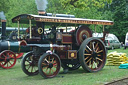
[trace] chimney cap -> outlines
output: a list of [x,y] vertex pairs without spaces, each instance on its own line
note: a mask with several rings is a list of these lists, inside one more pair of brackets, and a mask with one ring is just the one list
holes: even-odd
[[38,10],[38,14],[45,14],[47,13],[43,10]]
[[2,19],[1,22],[5,22],[7,21]]

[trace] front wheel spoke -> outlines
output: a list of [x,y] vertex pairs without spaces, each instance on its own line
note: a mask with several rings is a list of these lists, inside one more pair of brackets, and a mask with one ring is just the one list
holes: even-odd
[[45,67],[41,68],[44,69],[48,68],[48,66],[47,66]]
[[9,60],[13,62],[14,62],[14,59]]
[[49,74],[51,74],[51,69],[50,67]]
[[54,63],[54,58],[53,58],[51,63]]
[[54,71],[51,67],[51,70],[54,74]]
[[6,59],[4,58],[0,58],[1,59]]
[[25,60],[29,63],[31,62],[29,60]]
[[50,61],[50,57],[49,55],[48,61]]
[[12,65],[10,61],[8,62],[11,66]]
[[92,58],[92,57],[85,63],[87,64]]
[[50,62],[45,58],[45,60],[48,64]]
[[2,55],[6,58],[4,59],[8,58],[3,54]]
[[57,64],[56,64],[52,66],[55,68],[57,68]]
[[55,62],[54,60],[53,64],[57,64],[56,60]]
[[33,72],[37,71],[36,70],[34,66],[33,68]]
[[31,66],[29,64],[28,70],[29,70]]
[[32,73],[33,71],[33,65],[31,71]]
[[6,63],[1,62],[1,65],[4,65]]
[[47,74],[48,69],[47,67],[46,72]]
[[96,59],[102,62],[103,60],[97,57],[96,58]]
[[42,65],[47,66],[49,64],[47,64],[43,62]]
[[9,58],[14,57],[12,55],[8,53],[7,55]]
[[29,66],[31,64],[27,64],[24,66]]

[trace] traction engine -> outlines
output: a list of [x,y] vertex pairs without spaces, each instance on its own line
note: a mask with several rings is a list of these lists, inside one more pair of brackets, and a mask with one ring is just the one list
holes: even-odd
[[[106,60],[106,49],[104,43],[104,37],[101,39],[93,37],[92,36],[92,31],[84,24],[90,24],[99,25],[97,24],[104,25],[113,25],[113,21],[103,20],[95,20],[89,19],[75,18],[59,17],[45,16],[26,14],[15,16],[12,20],[13,23],[18,23],[18,27],[20,23],[23,24],[29,24],[30,27],[27,29],[26,34],[23,38],[20,38],[19,30],[18,33],[18,39],[22,42],[27,42],[27,43],[22,45],[32,48],[32,50],[26,53],[23,58],[21,63],[23,72],[29,76],[33,75],[37,75],[39,73],[45,78],[50,78],[54,77],[59,73],[61,66],[65,69],[71,70],[75,70],[82,66],[84,70],[88,71],[89,72],[95,72],[99,71],[104,67]],[[70,31],[69,32],[67,26],[74,26],[75,28],[74,30]],[[66,28],[64,29],[59,28],[59,26],[66,26]]]

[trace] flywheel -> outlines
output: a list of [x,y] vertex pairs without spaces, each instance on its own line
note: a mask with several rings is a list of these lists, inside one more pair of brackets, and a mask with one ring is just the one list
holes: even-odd
[[82,42],[86,39],[90,37],[92,37],[92,31],[90,30],[91,29],[86,26],[82,26],[78,28],[76,32],[76,42],[78,46],[80,46]]

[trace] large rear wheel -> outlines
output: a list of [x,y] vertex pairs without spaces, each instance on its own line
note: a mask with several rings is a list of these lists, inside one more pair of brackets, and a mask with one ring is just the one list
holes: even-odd
[[83,41],[83,42],[80,47],[79,54],[79,59],[82,66],[84,70],[88,71],[89,72],[95,72],[99,71],[104,67],[106,60],[106,49],[104,44],[103,41],[102,41],[99,39],[92,37],[90,38],[89,38]]

